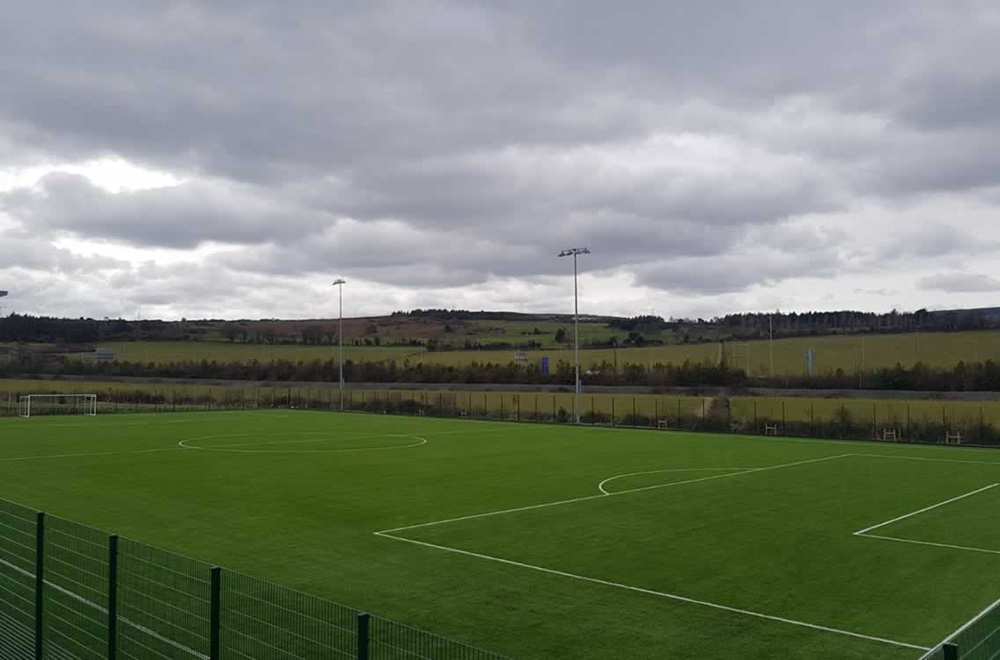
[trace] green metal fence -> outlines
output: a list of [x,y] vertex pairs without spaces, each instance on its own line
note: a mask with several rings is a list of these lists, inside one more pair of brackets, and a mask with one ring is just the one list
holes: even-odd
[[0,499],[0,658],[7,660],[121,659],[134,660],[288,660],[321,658],[371,660],[505,660],[502,656],[475,648],[280,585],[184,557]]
[[925,655],[921,660],[1000,660],[1000,601],[997,601],[954,633],[946,640]]
[[[835,400],[792,398],[717,397],[650,394],[585,394],[580,398],[581,420],[584,424],[713,432],[939,444],[946,443],[1000,446],[1000,402]],[[574,396],[570,393],[397,390],[347,389],[342,402],[335,387],[250,386],[166,386],[150,384],[139,386],[108,385],[106,389],[88,390],[99,395],[99,413],[174,412],[291,408],[554,423],[569,423],[575,419]],[[74,411],[56,399],[32,407],[32,415],[69,414]],[[18,392],[11,390],[0,396],[0,416],[16,416]],[[80,384],[51,382],[50,392],[72,391]]]

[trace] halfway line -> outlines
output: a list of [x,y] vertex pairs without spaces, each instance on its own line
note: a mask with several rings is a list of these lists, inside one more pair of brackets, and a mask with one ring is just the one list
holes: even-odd
[[668,488],[688,484],[738,476],[753,473],[847,457],[852,454],[843,454],[816,459],[751,469],[740,472],[706,477],[644,487],[580,497],[545,503],[469,515],[383,530],[374,533],[379,534],[396,532],[479,518],[556,506],[572,503],[602,498],[619,496],[631,493],[663,488]]

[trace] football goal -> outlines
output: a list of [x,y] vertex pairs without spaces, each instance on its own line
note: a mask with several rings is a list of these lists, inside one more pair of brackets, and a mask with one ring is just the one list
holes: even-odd
[[45,415],[68,415],[79,414],[92,416],[97,414],[97,394],[33,394],[20,396],[18,403],[18,413],[20,417],[28,418]]

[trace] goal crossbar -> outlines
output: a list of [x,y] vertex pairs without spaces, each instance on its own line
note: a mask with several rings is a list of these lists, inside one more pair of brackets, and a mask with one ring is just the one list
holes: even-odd
[[55,406],[60,406],[70,414],[74,413],[92,416],[97,415],[97,394],[86,394],[74,393],[72,394],[40,394],[20,395],[18,402],[18,416],[25,418],[33,417],[33,410],[36,417],[41,407],[44,411],[49,412],[55,409],[52,405],[46,406],[46,402],[55,402]]

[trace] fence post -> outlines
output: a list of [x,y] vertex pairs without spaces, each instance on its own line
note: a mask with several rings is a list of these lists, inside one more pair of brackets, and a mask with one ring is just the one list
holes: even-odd
[[117,644],[118,600],[118,545],[119,537],[111,534],[108,538],[108,627],[108,660],[116,660]]
[[368,660],[369,656],[370,636],[370,614],[361,611],[357,616],[357,651],[356,656],[357,660]]
[[953,643],[944,643],[942,646],[944,660],[958,660],[959,656],[958,651],[958,646]]
[[43,656],[43,613],[44,591],[44,546],[45,516],[44,512],[38,512],[36,518],[36,547],[35,570],[35,660],[41,660]]
[[220,655],[221,606],[221,575],[222,569],[214,566],[211,571],[210,622],[210,660],[220,660]]

